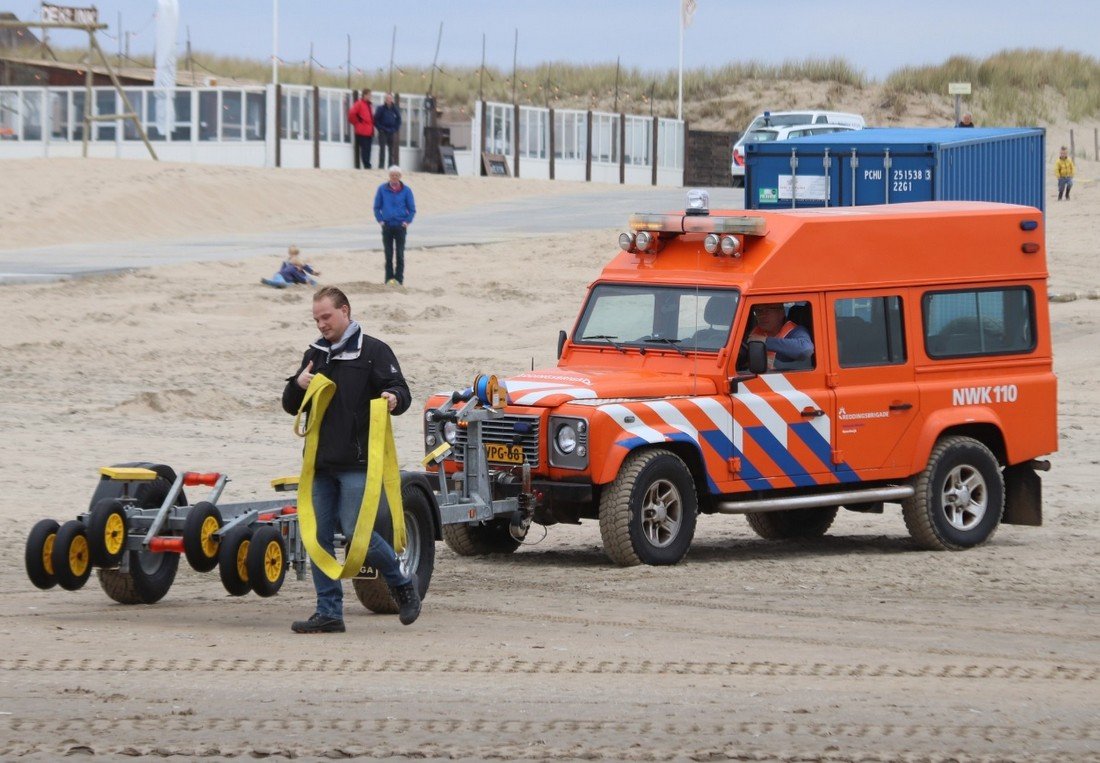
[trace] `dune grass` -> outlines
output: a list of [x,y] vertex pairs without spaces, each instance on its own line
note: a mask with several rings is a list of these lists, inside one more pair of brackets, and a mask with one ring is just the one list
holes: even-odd
[[[940,64],[899,68],[880,83],[871,81],[845,58],[794,60],[775,65],[750,61],[684,71],[684,114],[691,120],[704,120],[737,130],[760,109],[764,90],[772,103],[781,106],[787,82],[811,82],[822,86],[814,103],[789,104],[793,107],[838,108],[847,91],[878,88],[875,101],[881,110],[902,118],[912,96],[932,96],[946,99],[948,82],[972,82],[973,94],[966,102],[980,124],[1035,125],[1066,119],[1077,123],[1100,115],[1100,61],[1093,57],[1067,50],[1009,49],[983,59],[955,55]],[[433,92],[448,110],[465,114],[477,98],[510,103],[514,96],[521,103],[577,108],[590,108],[669,116],[676,114],[677,71],[654,72],[632,67],[617,68],[614,62],[588,65],[558,61],[518,69],[513,83],[512,72],[490,67],[440,67],[433,75],[430,66],[396,66],[391,76],[387,69],[352,72],[351,88],[371,87],[376,93],[391,89],[412,93]],[[196,52],[193,64],[195,74],[215,77],[220,84],[269,82],[271,71],[268,61]],[[281,82],[345,88],[349,80],[345,71],[300,63],[280,65]],[[77,48],[57,50],[60,58],[72,61],[82,60],[85,50]],[[139,57],[131,65],[152,67],[152,59]],[[181,57],[177,66],[186,71],[189,62]]]

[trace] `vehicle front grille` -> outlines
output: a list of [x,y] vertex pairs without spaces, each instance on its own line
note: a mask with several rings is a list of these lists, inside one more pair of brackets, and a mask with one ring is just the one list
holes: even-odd
[[[485,443],[517,444],[522,446],[525,460],[534,469],[539,468],[539,446],[540,420],[538,416],[520,415],[504,415],[500,417],[482,422],[482,438]],[[468,433],[465,428],[458,428],[454,448],[455,460],[463,462]],[[517,423],[527,430],[522,432],[516,430]]]

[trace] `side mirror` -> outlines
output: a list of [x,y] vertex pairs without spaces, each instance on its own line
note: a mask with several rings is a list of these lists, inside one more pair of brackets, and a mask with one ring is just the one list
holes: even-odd
[[768,372],[767,363],[767,353],[764,341],[756,339],[757,340],[750,340],[747,345],[748,349],[748,366],[751,373],[758,375]]
[[557,352],[557,360],[561,358],[564,346],[567,339],[567,332],[564,330],[560,330],[558,335]]

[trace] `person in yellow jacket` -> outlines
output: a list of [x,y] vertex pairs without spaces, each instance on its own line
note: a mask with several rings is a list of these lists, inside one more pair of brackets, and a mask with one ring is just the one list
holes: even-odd
[[1062,146],[1055,166],[1055,170],[1058,186],[1058,200],[1062,200],[1064,194],[1065,199],[1069,200],[1075,172],[1075,168],[1073,160],[1068,155],[1068,151],[1066,147]]

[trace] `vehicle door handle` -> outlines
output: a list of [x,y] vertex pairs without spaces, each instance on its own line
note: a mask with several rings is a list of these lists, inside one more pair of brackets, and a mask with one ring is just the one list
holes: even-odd
[[802,410],[800,416],[808,418],[815,417],[819,417],[824,415],[824,411],[821,409],[811,407],[807,407]]
[[891,403],[889,406],[889,410],[894,411],[905,411],[909,410],[914,406],[910,403],[906,402],[901,402],[897,403]]

